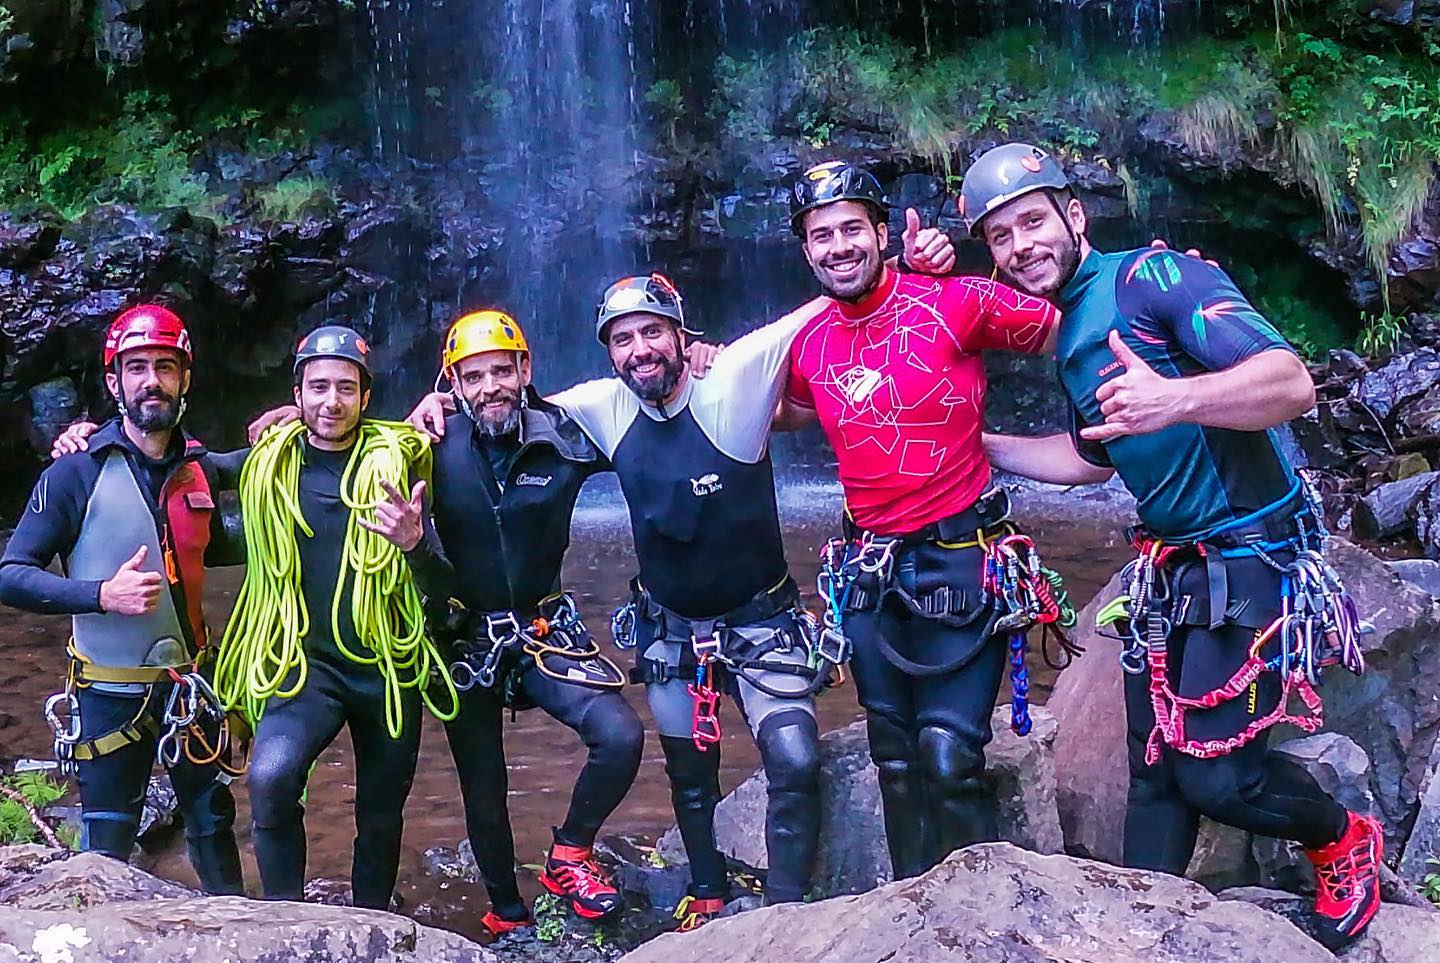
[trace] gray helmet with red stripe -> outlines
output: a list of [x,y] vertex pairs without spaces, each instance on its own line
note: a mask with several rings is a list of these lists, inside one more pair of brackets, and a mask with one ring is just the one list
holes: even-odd
[[983,219],[1001,206],[1024,195],[1041,190],[1068,190],[1070,184],[1060,164],[1046,151],[1033,145],[1016,142],[996,147],[982,154],[968,169],[963,180],[960,199],[960,211],[971,234],[976,235]]

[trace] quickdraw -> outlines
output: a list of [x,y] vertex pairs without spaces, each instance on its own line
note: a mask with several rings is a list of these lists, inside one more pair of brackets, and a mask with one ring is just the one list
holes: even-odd
[[[1045,633],[1042,642],[1042,652],[1047,664],[1061,669],[1085,650],[1068,639],[1063,629],[1074,624],[1076,618],[1058,574],[1042,566],[1034,540],[1023,534],[1011,533],[986,541],[980,533],[980,543],[985,552],[983,587],[1002,612],[992,628],[993,633],[1008,636],[1011,690],[1011,728],[1018,736],[1028,735],[1034,725],[1029,712],[1029,676],[1026,664],[1029,629],[1039,624]],[[1051,656],[1050,643],[1052,637],[1064,655],[1063,663]]]
[[[156,762],[168,769],[175,767],[183,758],[198,766],[215,765],[224,773],[233,777],[243,776],[248,766],[248,760],[237,767],[228,762],[228,750],[232,744],[231,721],[222,701],[210,684],[198,671],[181,673],[171,669],[169,674],[173,683],[162,717],[162,731],[156,747]],[[205,731],[206,724],[215,726],[217,735],[213,747]]]
[[548,616],[538,616],[523,623],[514,612],[490,613],[482,616],[487,644],[457,643],[462,657],[450,664],[450,672],[458,691],[467,691],[476,686],[491,688],[496,684],[505,652],[515,649],[532,660],[537,670],[561,681],[574,682],[574,677],[554,672],[545,662],[545,655],[559,655],[578,662],[593,660],[603,663],[602,673],[585,681],[587,685],[604,688],[623,688],[624,675],[603,654],[586,627],[572,598],[566,593],[555,598],[555,610]]
[[822,661],[834,665],[838,671],[849,660],[852,653],[852,644],[843,631],[844,614],[855,582],[862,574],[875,574],[883,584],[892,574],[896,552],[901,543],[899,539],[880,537],[867,532],[861,539],[831,538],[819,551],[821,566],[817,576],[817,593],[825,606],[814,645],[815,667],[819,668]]
[[[1323,668],[1339,664],[1359,675],[1365,669],[1359,638],[1363,628],[1355,605],[1336,572],[1314,548],[1300,547],[1289,565],[1280,564],[1261,549],[1252,553],[1281,572],[1281,615],[1256,633],[1245,660],[1224,684],[1196,698],[1180,696],[1170,685],[1167,642],[1173,628],[1185,618],[1188,599],[1176,599],[1167,565],[1178,551],[1189,546],[1202,555],[1214,549],[1201,545],[1165,545],[1162,541],[1140,537],[1135,542],[1139,554],[1121,573],[1126,592],[1103,609],[1096,619],[1100,626],[1129,620],[1129,632],[1120,661],[1125,672],[1137,675],[1147,672],[1155,725],[1147,742],[1146,763],[1158,762],[1163,745],[1196,758],[1219,758],[1245,745],[1276,724],[1288,723],[1306,732],[1315,732],[1323,722],[1323,704],[1316,690]],[[1185,715],[1191,709],[1211,709],[1247,693],[1265,672],[1277,672],[1281,680],[1281,695],[1273,711],[1252,720],[1242,731],[1226,739],[1194,740],[1186,736]],[[1262,650],[1273,641],[1279,651],[1267,660]],[[1294,697],[1304,705],[1303,713],[1289,710]],[[1302,547],[1310,541],[1303,533],[1296,541]]]
[[719,715],[721,693],[714,685],[714,664],[721,651],[720,639],[713,635],[703,639],[692,635],[691,644],[696,663],[694,681],[687,687],[694,702],[692,725],[692,738],[697,750],[704,752],[712,745],[721,741],[722,731]]
[[67,686],[66,690],[51,695],[45,703],[44,714],[53,732],[53,750],[62,775],[74,775],[78,768],[75,756],[75,747],[81,740],[81,720],[79,703],[71,687]]
[[620,649],[633,649],[637,643],[635,632],[636,628],[636,604],[633,600],[615,610],[611,617],[610,624],[612,639],[613,643]]

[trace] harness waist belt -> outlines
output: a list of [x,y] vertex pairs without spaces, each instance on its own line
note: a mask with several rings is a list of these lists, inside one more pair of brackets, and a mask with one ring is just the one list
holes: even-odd
[[788,575],[771,588],[758,593],[744,604],[719,616],[708,618],[690,618],[663,606],[635,579],[630,582],[638,614],[657,625],[660,638],[688,641],[692,638],[708,638],[718,629],[740,627],[767,620],[799,605],[799,590],[793,579]]
[[1010,505],[1008,492],[998,488],[985,493],[969,507],[955,514],[930,523],[915,531],[893,535],[871,532],[858,526],[850,517],[847,511],[844,517],[844,532],[847,539],[859,538],[868,533],[879,537],[896,539],[907,547],[928,542],[951,542],[974,539],[976,533],[997,526],[1009,517]]

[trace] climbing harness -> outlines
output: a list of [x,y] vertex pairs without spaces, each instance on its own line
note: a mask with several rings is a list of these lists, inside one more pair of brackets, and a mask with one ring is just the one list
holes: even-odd
[[[1042,565],[1033,539],[1019,533],[1009,521],[1008,495],[1001,489],[981,497],[971,509],[902,536],[881,535],[846,525],[852,538],[833,538],[822,549],[817,588],[825,607],[821,640],[848,655],[850,647],[830,640],[844,640],[843,620],[846,612],[875,610],[885,597],[893,597],[915,615],[957,628],[969,625],[996,611],[989,633],[1008,636],[1012,699],[1012,728],[1022,736],[1031,730],[1028,703],[1029,676],[1025,664],[1029,628],[1040,624],[1044,632],[1042,649],[1047,663],[1058,670],[1084,651],[1068,639],[1064,630],[1073,627],[1077,618],[1058,574]],[[897,565],[914,567],[911,561],[900,562],[901,553],[925,544],[944,550],[981,549],[983,598],[947,583],[920,591],[910,584],[915,576],[897,571]],[[974,657],[971,649],[938,665],[919,664],[897,652],[881,634],[874,642],[890,663],[913,677],[935,676],[954,671]],[[977,604],[988,599],[993,605]]]
[[[407,424],[364,420],[341,478],[340,497],[350,512],[330,613],[332,636],[341,654],[358,664],[375,666],[385,682],[385,713],[388,732],[397,739],[403,728],[402,690],[415,687],[432,713],[447,722],[458,714],[458,694],[443,660],[426,634],[421,597],[400,549],[358,524],[385,496],[382,480],[408,492],[411,473],[428,476],[430,452],[426,438]],[[247,572],[222,641],[215,674],[215,687],[227,709],[239,709],[252,727],[259,721],[267,699],[294,697],[304,686],[309,669],[302,644],[311,620],[301,589],[297,531],[314,536],[299,507],[298,484],[303,452],[304,424],[296,422],[269,431],[252,450],[241,471],[240,496],[247,547]],[[350,651],[341,631],[340,605],[348,584],[350,589],[351,617],[363,651]],[[428,693],[433,673],[450,696],[449,707],[442,711]],[[284,685],[293,671],[294,682]]]
[[[1358,675],[1365,670],[1359,636],[1364,630],[1355,605],[1339,577],[1320,552],[1325,532],[1313,494],[1301,481],[1306,497],[1305,505],[1292,515],[1289,535],[1268,541],[1255,533],[1237,534],[1238,524],[1198,540],[1168,544],[1137,529],[1131,536],[1138,555],[1122,571],[1123,593],[1097,613],[1097,626],[1115,626],[1123,633],[1122,669],[1132,675],[1147,674],[1155,724],[1147,743],[1146,764],[1158,762],[1163,745],[1199,759],[1227,755],[1277,724],[1288,723],[1306,732],[1315,732],[1323,722],[1323,704],[1316,690],[1324,668],[1339,665]],[[1217,570],[1223,573],[1224,560],[1252,556],[1280,574],[1280,615],[1257,629],[1245,660],[1225,683],[1195,699],[1176,694],[1170,682],[1168,640],[1177,625],[1222,625],[1229,615],[1228,589],[1216,590]],[[1186,735],[1185,715],[1191,709],[1212,709],[1247,692],[1254,707],[1254,685],[1266,671],[1279,674],[1282,692],[1274,710],[1253,720],[1240,732],[1226,739],[1194,740]],[[1191,596],[1177,594],[1171,563],[1180,558],[1204,561],[1209,578],[1211,609],[1208,620],[1194,618]],[[1264,511],[1242,521],[1254,525],[1266,520]],[[1294,553],[1288,564],[1274,557],[1283,550]],[[1293,697],[1301,701],[1304,713],[1289,710]],[[1277,653],[1267,658],[1263,649],[1272,643]],[[1294,492],[1280,503],[1292,502]]]
[[527,620],[510,611],[461,616],[473,620],[474,630],[455,644],[461,657],[450,664],[450,671],[458,691],[468,691],[478,685],[484,688],[494,688],[502,672],[502,664],[507,652],[519,653],[524,669],[531,668],[559,681],[600,689],[621,689],[625,684],[625,675],[602,652],[585,625],[571,596],[562,592],[543,600],[537,606],[541,614]]
[[[612,619],[612,634],[627,647],[635,646],[635,624],[642,618],[656,625],[655,639],[683,645],[679,668],[654,660],[643,660],[632,674],[632,681],[642,683],[663,682],[673,678],[685,678],[692,701],[692,740],[701,752],[723,738],[719,713],[724,675],[742,680],[760,692],[777,699],[808,699],[828,686],[843,683],[843,675],[837,679],[833,674],[848,655],[848,646],[837,649],[833,643],[820,643],[821,622],[799,605],[798,588],[788,576],[735,610],[713,619],[689,619],[658,604],[638,582],[632,582],[632,601],[617,611]],[[765,677],[776,674],[805,678],[805,686],[794,691],[775,687]],[[787,612],[795,624],[793,629],[757,626]],[[802,645],[807,656],[803,664],[769,657],[790,652]],[[770,634],[766,639],[751,639],[739,630],[751,627]]]
[[[1029,735],[1033,725],[1029,710],[1029,676],[1026,664],[1029,630],[1036,625],[1042,626],[1042,655],[1052,668],[1062,669],[1085,650],[1065,636],[1064,629],[1075,624],[1076,616],[1058,574],[1042,565],[1033,538],[1013,531],[987,541],[982,533],[976,533],[985,553],[983,586],[1000,613],[993,624],[992,634],[1008,637],[1009,671],[1012,690],[1011,711],[1011,729],[1019,736]],[[1064,656],[1063,662],[1051,655],[1050,643],[1053,638]]]

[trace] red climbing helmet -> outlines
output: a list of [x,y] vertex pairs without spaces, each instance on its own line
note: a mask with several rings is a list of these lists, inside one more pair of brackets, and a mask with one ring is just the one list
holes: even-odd
[[139,348],[169,348],[179,351],[189,363],[193,358],[190,336],[182,320],[172,311],[159,305],[145,304],[128,309],[117,316],[108,329],[103,356],[104,365],[108,368],[122,352]]

